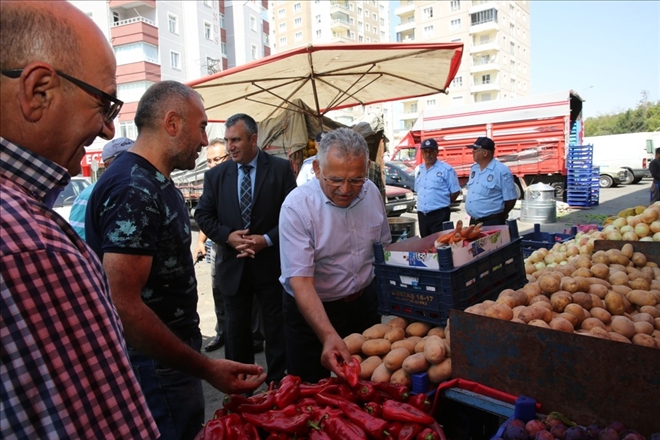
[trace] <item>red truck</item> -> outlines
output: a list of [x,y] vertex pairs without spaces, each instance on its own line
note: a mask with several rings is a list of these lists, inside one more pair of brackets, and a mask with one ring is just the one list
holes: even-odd
[[465,148],[480,136],[489,136],[496,144],[495,157],[509,167],[515,179],[520,196],[529,184],[541,182],[554,186],[557,196],[561,196],[566,188],[566,159],[569,145],[582,145],[583,138],[582,115],[583,100],[574,91],[479,103],[470,106],[454,107],[425,111],[416,122],[411,130],[393,150],[392,161],[413,161],[417,164],[421,163],[419,144],[427,138],[434,138],[440,146],[438,157],[452,166],[457,172],[461,186],[468,182],[470,168],[473,164],[471,149]]

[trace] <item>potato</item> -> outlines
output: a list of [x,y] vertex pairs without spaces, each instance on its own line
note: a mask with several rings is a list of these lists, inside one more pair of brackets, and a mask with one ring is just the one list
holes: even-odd
[[518,306],[513,309],[512,310],[513,314],[513,318],[512,319],[518,318],[518,316],[521,310],[525,309],[527,307],[520,305],[522,306]]
[[512,320],[510,322],[522,324],[525,324],[526,326],[526,322],[524,321],[519,318],[515,317],[516,318],[512,318]]
[[609,265],[611,263],[609,258],[605,252],[601,250],[596,252],[592,255],[592,263],[599,264]]
[[645,266],[647,262],[647,258],[646,255],[640,252],[634,252],[631,258],[632,262],[637,266],[641,267]]
[[586,279],[589,284],[592,285],[597,284],[602,285],[609,289],[611,285],[607,280],[594,277],[591,277]]
[[639,311],[641,312],[635,314],[631,316],[631,318],[633,322],[639,322],[644,321],[650,323],[652,326],[654,323],[654,318],[651,314],[643,312]]
[[582,255],[581,255],[574,261],[574,265],[577,269],[582,268],[590,268],[592,264],[592,262],[590,258],[586,256]]
[[627,343],[629,344],[633,343],[629,339],[622,335],[618,333],[611,331],[609,332],[610,338],[610,339],[614,341]]
[[611,330],[622,335],[629,339],[631,339],[636,334],[636,330],[633,322],[629,319],[623,316],[614,316],[612,319],[611,326]]
[[375,369],[382,363],[382,359],[378,356],[371,356],[366,359],[362,361],[360,365],[361,371],[359,375],[360,379],[366,380],[370,380],[372,376]]
[[554,317],[549,324],[550,328],[557,330],[566,332],[571,333],[574,331],[574,326],[567,319],[560,317]]
[[[544,302],[550,304],[550,299],[546,296],[544,295],[540,295],[535,297],[530,301],[530,306],[540,302]],[[564,291],[559,291],[557,292],[554,293],[562,292],[566,292]]]
[[374,325],[363,331],[362,335],[363,335],[366,340],[375,339],[379,339],[383,338],[386,333],[392,328],[385,324],[379,323]]
[[604,331],[605,327],[605,326],[603,322],[596,318],[590,317],[592,318],[587,318],[583,320],[580,326],[580,328],[588,330],[590,330],[595,327],[599,327],[603,329]]
[[572,295],[565,291],[559,291],[552,294],[550,298],[550,302],[552,306],[553,311],[560,313],[564,311],[565,307],[572,302]]
[[582,322],[582,321],[587,318],[585,309],[578,304],[570,303],[572,304],[567,305],[565,309],[565,313],[573,314],[577,319],[577,323],[575,326],[577,329]]
[[660,318],[655,318],[654,321],[654,326],[656,330],[660,330]]
[[416,344],[423,338],[420,337],[410,337],[399,341],[393,342],[391,346],[391,350],[399,348],[403,348],[407,349],[409,353],[414,353]]
[[534,307],[540,307],[545,308],[551,312],[552,312],[552,306],[550,302],[548,301],[539,301],[533,304]]
[[[505,296],[500,296],[496,301],[497,305],[498,304],[504,305],[510,308],[516,307],[518,303],[514,297],[507,295],[503,295]],[[490,306],[483,308],[483,316],[487,316],[486,315],[487,310],[491,308]]]
[[426,323],[420,322],[414,322],[409,324],[406,330],[406,336],[418,336],[422,337],[427,335],[428,331],[431,329],[431,325]]
[[643,313],[646,313],[650,315],[654,318],[659,318],[660,316],[660,309],[657,308],[653,306],[649,306],[645,305],[646,306],[641,306],[639,311]]
[[623,272],[619,271],[617,272],[611,273],[609,277],[609,281],[613,286],[616,285],[622,285],[627,286],[629,281],[628,274]]
[[368,356],[380,356],[385,355],[390,352],[391,346],[391,342],[383,338],[378,339],[367,339],[362,345],[361,349],[363,353]]
[[528,325],[540,327],[549,329],[550,327],[548,323],[541,319],[535,319],[529,322],[528,321]]
[[590,310],[593,306],[593,302],[590,295],[587,293],[581,292],[575,292],[573,295],[573,302],[580,305],[586,310]]
[[592,327],[589,331],[590,334],[599,338],[604,339],[611,339],[611,338],[608,331],[600,327],[595,326],[597,327]]
[[609,267],[607,265],[600,263],[596,264],[593,264],[590,270],[594,277],[604,280],[608,279],[610,271]]
[[371,381],[376,382],[390,382],[391,377],[393,373],[385,367],[384,363],[382,363],[376,367],[371,377]]
[[356,360],[357,360],[358,363],[361,363],[363,360],[361,355],[357,354],[352,354],[351,357],[352,357]]
[[601,321],[602,323],[606,325],[611,323],[611,314],[606,310],[602,308],[598,307],[593,307],[590,311],[592,317],[597,319]]
[[431,329],[429,331],[427,335],[428,336],[438,336],[442,338],[444,338],[445,332],[444,328],[439,326]]
[[547,294],[551,294],[557,292],[560,288],[560,281],[549,273],[541,275],[538,279],[538,284],[542,291]]
[[599,298],[604,299],[608,291],[608,289],[605,285],[592,283],[589,287],[588,292],[588,293],[597,295]]
[[445,356],[448,358],[449,357],[451,357],[451,350],[450,343],[448,339],[443,338],[443,340],[446,352]]
[[658,345],[655,339],[649,335],[642,333],[636,333],[632,338],[632,344],[653,348],[658,348]]
[[386,324],[391,327],[395,327],[404,329],[405,330],[408,325],[408,323],[406,319],[401,317],[393,317],[393,318],[389,320]]
[[615,292],[623,296],[624,296],[633,289],[626,285],[612,285],[610,290]]
[[415,345],[414,350],[415,353],[423,352],[426,340],[427,339],[423,338]]
[[430,363],[425,357],[424,353],[416,353],[407,357],[404,361],[402,367],[403,370],[410,375],[426,371],[430,365]]
[[638,306],[643,306],[648,305],[653,306],[657,303],[654,295],[647,291],[641,290],[632,290],[626,294],[626,298],[632,303]]
[[406,357],[408,357],[411,353],[407,349],[403,348],[398,348],[392,350],[384,356],[382,361],[385,365],[388,370],[393,371],[400,369]]
[[518,318],[525,322],[525,323],[529,323],[530,321],[539,319],[548,322],[550,322],[552,318],[551,312],[547,309],[543,307],[537,305],[533,305],[527,307],[520,312]]
[[633,256],[634,252],[633,246],[629,243],[627,243],[622,246],[621,251],[622,254],[627,257],[630,258]]
[[578,326],[579,323],[581,323],[581,319],[580,321],[576,316],[576,315],[569,313],[565,312],[558,315],[557,314],[557,318],[561,318],[565,319],[571,323],[574,328]]
[[643,290],[648,291],[650,288],[650,283],[643,278],[637,278],[629,281],[629,287],[634,290]]
[[625,306],[623,301],[623,297],[619,294],[613,291],[609,291],[605,298],[605,302],[607,311],[614,315],[623,315],[625,310]]
[[542,294],[540,286],[536,283],[528,283],[521,289],[526,296],[528,301],[525,305],[529,304],[529,301],[533,298],[537,296]]
[[401,368],[393,373],[390,378],[390,383],[399,385],[403,385],[409,388],[412,384],[412,380],[411,375],[406,372]]
[[435,364],[440,362],[444,360],[446,356],[446,350],[445,343],[440,337],[436,336],[429,336],[426,340],[424,346],[423,354],[428,362]]
[[393,327],[386,333],[385,334],[383,338],[393,343],[394,342],[402,340],[405,338],[405,330],[401,328],[397,327]]
[[360,352],[365,339],[363,335],[358,333],[354,333],[347,336],[343,339],[347,347],[350,354],[355,354]]
[[512,309],[508,306],[503,304],[493,304],[486,312],[486,316],[494,318],[508,321],[513,318],[513,313]]
[[651,324],[645,321],[639,321],[637,322],[633,322],[635,329],[636,333],[643,333],[648,335],[652,335],[654,330],[654,326]]
[[578,291],[579,290],[579,286],[578,282],[571,277],[564,277],[561,281],[561,289],[570,293],[574,293]]
[[439,383],[449,379],[452,375],[452,363],[451,358],[446,358],[442,363],[432,365],[428,368],[427,372],[430,383]]

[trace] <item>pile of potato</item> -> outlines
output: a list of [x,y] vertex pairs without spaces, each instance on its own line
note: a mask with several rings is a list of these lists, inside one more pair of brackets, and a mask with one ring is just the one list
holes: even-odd
[[591,255],[574,255],[567,258],[566,263],[533,271],[527,266],[529,283],[518,290],[507,289],[501,292],[496,301],[486,301],[469,307],[466,312],[547,328],[655,348],[660,348],[660,269],[656,263],[648,261],[645,255],[635,251],[630,243],[626,243],[620,250],[597,251]]
[[408,323],[406,319],[399,317],[394,317],[385,324],[377,324],[366,330],[361,334],[355,333],[348,336],[344,339],[350,353],[361,362],[361,369],[360,378],[377,382],[387,382],[411,386],[413,374],[427,372],[431,384],[436,385],[451,378],[451,368],[449,328],[435,327],[423,322],[416,322]]

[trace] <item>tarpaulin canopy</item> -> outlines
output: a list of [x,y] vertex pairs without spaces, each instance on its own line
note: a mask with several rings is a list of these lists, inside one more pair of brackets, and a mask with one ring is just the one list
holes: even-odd
[[350,107],[411,98],[445,92],[459,69],[463,48],[463,43],[378,43],[374,44],[335,44],[303,47],[267,57],[188,83],[202,95],[209,120],[222,122],[235,113],[246,113],[258,121],[272,118],[297,97],[305,102],[317,117],[330,111]]

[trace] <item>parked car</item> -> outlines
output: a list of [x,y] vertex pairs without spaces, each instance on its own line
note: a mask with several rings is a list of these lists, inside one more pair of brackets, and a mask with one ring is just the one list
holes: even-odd
[[54,210],[59,213],[62,217],[68,221],[72,205],[77,196],[86,188],[92,184],[86,177],[72,177],[69,183],[59,195],[53,207]]
[[[386,184],[386,210],[388,217],[394,217],[399,216],[405,212],[410,212],[414,210],[417,202],[415,193],[411,190],[406,188],[398,187]],[[313,156],[304,160],[297,177],[297,185],[299,186],[304,184],[315,177],[312,167],[312,163],[315,157]]]
[[415,178],[414,174],[415,168],[410,166],[403,162],[388,162],[384,163],[385,169],[386,184],[406,188],[415,191]]
[[632,181],[627,177],[630,171],[624,168],[613,167],[605,166],[600,166],[600,179],[599,183],[601,188],[607,188],[617,186],[622,183],[629,181]]

